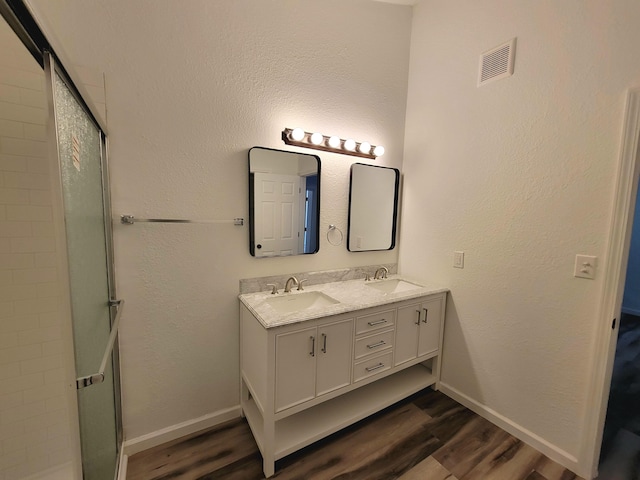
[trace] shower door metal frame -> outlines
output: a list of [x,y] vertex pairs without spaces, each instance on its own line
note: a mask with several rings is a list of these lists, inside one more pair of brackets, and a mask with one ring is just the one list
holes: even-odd
[[[47,50],[42,52],[46,86],[49,91],[49,139],[51,143],[51,151],[55,153],[55,157],[57,164],[57,176],[55,180],[58,184],[57,191],[61,194],[63,186],[62,171],[58,154],[58,139],[53,100],[53,83],[56,73],[62,79],[75,99],[88,116],[99,132],[101,145],[100,162],[105,239],[105,244],[108,290],[110,306],[110,327],[113,328],[117,313],[118,303],[115,282],[115,267],[114,263],[111,201],[109,185],[108,150],[107,136],[99,122],[93,114],[65,70],[51,51]],[[117,479],[123,452],[123,436],[120,369],[119,346],[119,338],[116,334],[112,352],[112,360],[116,432],[116,454],[115,479]],[[61,232],[66,246],[66,232],[63,227]],[[69,281],[68,270],[65,275]],[[65,252],[65,258],[69,259]],[[61,195],[59,200],[63,201]]]

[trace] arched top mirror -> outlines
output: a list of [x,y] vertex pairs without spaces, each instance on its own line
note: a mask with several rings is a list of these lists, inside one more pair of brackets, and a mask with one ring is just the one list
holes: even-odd
[[395,244],[398,201],[399,179],[399,169],[356,163],[351,166],[347,244],[348,250],[353,252],[360,251],[389,250],[393,249]]
[[249,150],[249,192],[250,254],[256,257],[274,257],[316,253],[319,248],[320,180],[320,158],[316,155],[304,154],[260,147],[254,147]]

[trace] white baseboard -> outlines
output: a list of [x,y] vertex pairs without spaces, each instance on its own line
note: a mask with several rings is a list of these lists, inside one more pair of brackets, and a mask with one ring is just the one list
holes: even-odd
[[128,463],[128,457],[124,452],[124,448],[121,452],[121,453],[118,472],[117,473],[116,480],[126,480],[127,471]]
[[31,475],[22,480],[67,480],[74,477],[73,466],[71,462],[70,462],[54,467],[45,470]]
[[240,405],[216,412],[178,424],[158,430],[142,436],[126,440],[124,444],[123,450],[126,455],[131,456],[137,453],[184,436],[212,427],[229,420],[240,417]]
[[479,403],[454,388],[443,382],[441,382],[439,387],[440,391],[517,438],[536,449],[551,459],[586,479],[585,472],[582,472],[579,464],[577,458],[557,447],[530,431],[486,406]]

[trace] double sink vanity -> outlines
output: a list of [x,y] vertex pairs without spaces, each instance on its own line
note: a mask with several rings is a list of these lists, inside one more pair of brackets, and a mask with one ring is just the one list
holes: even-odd
[[417,283],[397,275],[373,280],[356,279],[319,283],[286,292],[271,293],[276,289],[240,295],[241,407],[262,454],[265,477],[275,474],[275,461],[364,418],[428,386],[437,388],[440,375],[440,360],[447,289]]
[[[266,478],[275,474],[275,461],[430,386],[438,387],[447,289],[426,285],[395,275],[386,278],[387,271],[396,271],[396,264],[379,267],[368,267],[301,274],[291,277],[272,277],[240,280],[240,340],[241,408],[263,457],[263,468]],[[249,251],[256,259],[318,253],[320,246],[320,226],[321,162],[318,156],[254,146],[249,152]],[[346,247],[349,252],[392,250],[395,246],[400,172],[394,168],[355,163],[350,168],[349,203]],[[326,246],[342,246],[343,233],[333,225],[329,225]],[[329,238],[334,229],[339,232],[339,238]]]

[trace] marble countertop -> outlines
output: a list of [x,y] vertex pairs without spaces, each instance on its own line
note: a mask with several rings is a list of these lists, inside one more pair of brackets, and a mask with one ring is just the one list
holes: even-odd
[[279,313],[267,301],[277,296],[268,292],[247,293],[239,295],[240,300],[266,329],[271,328],[367,308],[374,307],[443,292],[448,292],[447,288],[414,281],[401,275],[389,275],[387,280],[399,279],[416,285],[415,289],[408,290],[395,293],[383,293],[369,286],[386,280],[372,280],[366,282],[362,279],[342,281],[306,286],[303,291],[299,291],[294,288],[290,293],[282,293],[281,289],[277,295],[278,297],[298,295],[314,291],[321,292],[340,302],[335,304],[316,307],[310,307],[303,310],[290,313]]

